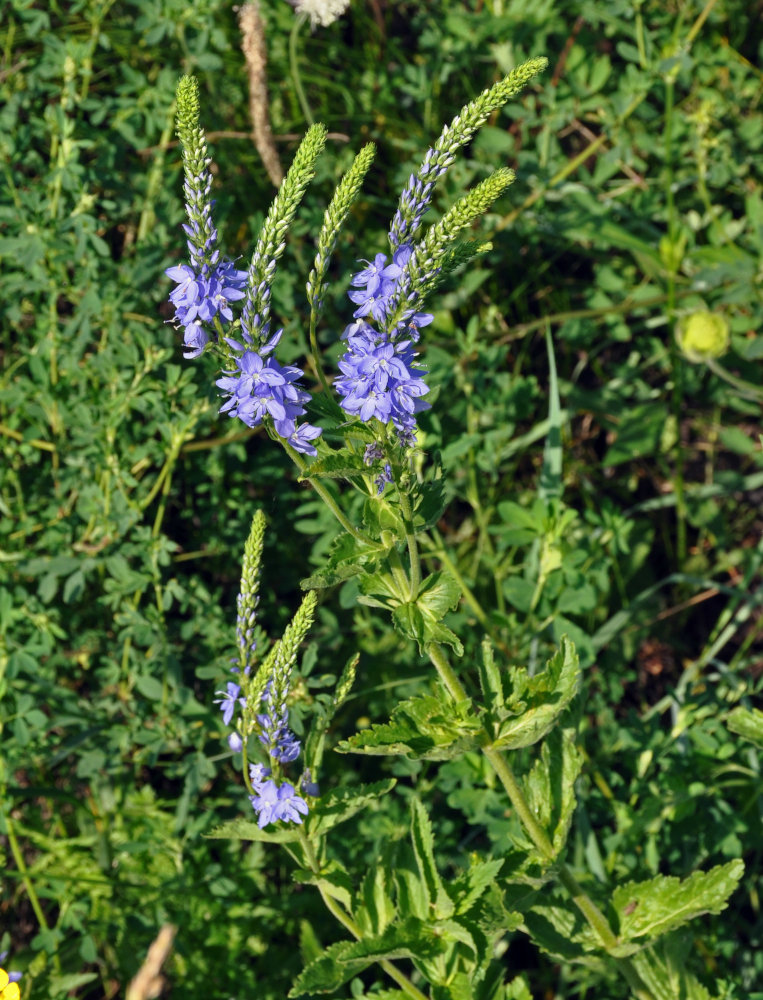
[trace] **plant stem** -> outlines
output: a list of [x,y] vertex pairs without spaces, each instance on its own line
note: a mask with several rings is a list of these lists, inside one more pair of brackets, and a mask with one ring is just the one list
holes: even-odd
[[410,564],[410,600],[415,600],[421,583],[421,567],[420,556],[416,539],[411,506],[410,501],[405,491],[398,488],[398,495],[404,524]]
[[[629,959],[611,955],[619,942],[605,916],[578,883],[571,871],[564,863],[559,863],[556,868],[557,877],[570,895],[572,900],[596,935],[603,949],[609,954],[630,986],[634,996],[640,1000],[654,1000]],[[485,731],[484,736],[486,743],[481,750],[493,768],[521,822],[539,852],[548,864],[556,863],[554,848],[546,833],[536,819],[515,776],[502,754],[490,744],[490,735]],[[427,646],[427,652],[442,681],[454,700],[461,701],[467,697],[466,691],[450,665],[440,645],[433,642]]]
[[[325,905],[338,922],[357,940],[362,940],[363,934],[358,925],[336,900],[327,893],[323,885],[319,884],[318,888]],[[429,1000],[390,960],[382,959],[378,963],[381,967],[412,1000]],[[320,866],[312,843],[305,832],[304,827],[299,827],[300,843],[303,848],[308,865],[313,874],[320,875]]]
[[[41,929],[50,932],[50,928],[31,879],[19,844],[15,834],[14,824],[8,812],[4,818],[9,845],[36,918]],[[53,955],[53,962],[57,973],[61,974],[61,963],[59,955],[57,951]]]
[[292,78],[299,103],[306,121],[310,125],[314,125],[314,119],[303,89],[302,84],[297,51],[297,41],[300,29],[308,17],[303,14],[296,17],[289,38],[289,59]]
[[317,340],[316,328],[317,324],[317,311],[314,302],[310,314],[309,340],[314,370],[328,399],[332,398],[330,389],[320,358]]
[[288,443],[280,439],[279,440],[299,470],[303,478],[309,483],[331,511],[344,529],[360,542],[372,548],[380,547],[375,542],[358,529],[349,521],[341,510],[336,501],[320,481],[305,474],[308,469],[307,463],[300,456]]

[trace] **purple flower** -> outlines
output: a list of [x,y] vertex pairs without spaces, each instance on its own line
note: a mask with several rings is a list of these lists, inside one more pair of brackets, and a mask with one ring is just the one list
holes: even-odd
[[[206,263],[201,263],[198,271],[185,263],[169,268],[165,272],[177,285],[168,296],[175,307],[174,319],[184,327],[184,344],[187,350],[183,356],[190,358],[199,356],[210,339],[210,332],[201,325],[212,323],[217,316],[226,321],[234,319],[230,303],[243,297],[246,272],[237,270],[232,262],[224,260],[211,271]],[[188,250],[193,250],[190,242]]]
[[398,432],[415,433],[415,414],[429,406],[421,397],[429,391],[420,372],[413,367],[416,355],[409,341],[390,341],[386,334],[377,332],[367,324],[356,325],[347,336],[348,349],[338,363],[342,375],[334,381],[334,386],[342,398],[340,404],[347,413],[359,416],[364,423],[375,417],[385,424],[391,419]]
[[234,731],[235,732],[230,733],[227,740],[229,747],[233,752],[241,752],[243,748],[243,741],[239,733]]
[[300,742],[288,727],[288,710],[284,707],[281,712],[273,715],[264,712],[257,715],[257,721],[260,728],[259,739],[265,749],[273,759],[282,763],[288,763],[296,759],[300,752]]
[[240,686],[233,682],[228,682],[227,687],[227,692],[219,691],[215,693],[223,696],[219,699],[215,699],[213,704],[219,704],[223,715],[223,721],[226,726],[230,724],[234,714],[237,702],[243,707],[245,704],[245,699],[239,697],[241,690]]
[[296,792],[293,786],[289,782],[284,782],[278,790],[278,807],[273,811],[278,813],[276,818],[289,822],[298,824],[302,823],[302,815],[307,815],[309,810],[307,804]]
[[394,252],[392,262],[388,265],[386,255],[377,253],[373,263],[365,261],[368,266],[353,276],[351,284],[363,289],[359,291],[350,291],[347,296],[358,306],[353,315],[355,319],[365,317],[370,313],[377,322],[383,322],[386,317],[387,309],[396,289],[397,282],[412,253],[412,246],[403,243]]
[[384,466],[383,471],[375,478],[374,482],[377,487],[377,493],[380,497],[383,494],[386,484],[393,482],[392,470],[390,464],[387,462]]
[[274,780],[269,780],[262,783],[256,790],[258,794],[249,797],[253,808],[258,815],[258,826],[262,828],[274,820],[274,810],[278,803],[278,787]]
[[280,820],[302,824],[302,815],[307,815],[309,809],[307,804],[296,792],[293,786],[285,781],[279,788],[273,780],[268,780],[263,782],[258,790],[258,794],[250,797],[250,801],[255,811],[258,815],[258,827],[263,828],[270,823]]
[[402,195],[390,229],[389,237],[391,245],[395,247],[413,239],[421,223],[422,218],[430,203],[435,181],[444,174],[454,159],[452,152],[430,148],[427,152],[418,174],[411,174]]
[[270,417],[277,434],[291,443],[300,451],[315,455],[315,449],[309,442],[322,434],[320,429],[307,425],[297,430],[296,419],[306,412],[303,404],[309,400],[309,394],[302,389],[297,381],[304,375],[300,368],[289,366],[282,366],[272,357],[264,359],[261,353],[246,349],[240,358],[235,359],[236,370],[227,372],[215,383],[229,399],[220,407],[220,412],[229,412],[232,417],[237,417],[248,426],[253,427],[259,425],[265,417]]
[[318,783],[312,781],[312,777],[310,769],[306,769],[300,782],[300,790],[306,795],[310,797],[318,797],[320,794],[320,789]]
[[298,452],[310,455],[316,455],[317,451],[312,442],[322,434],[322,429],[309,424],[304,422],[288,440],[288,443]]
[[271,769],[260,763],[255,763],[250,765],[249,772],[250,780],[255,791],[259,792],[262,786],[272,773]]

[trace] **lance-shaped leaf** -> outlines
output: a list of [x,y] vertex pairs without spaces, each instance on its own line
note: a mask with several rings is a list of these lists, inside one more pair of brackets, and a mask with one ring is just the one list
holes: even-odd
[[707,872],[695,872],[685,880],[670,876],[659,876],[644,882],[631,882],[616,888],[612,897],[612,904],[619,918],[619,938],[623,943],[623,954],[629,954],[628,942],[637,942],[639,947],[648,941],[668,932],[705,913],[719,914],[726,906],[744,871],[744,863],[738,859],[715,867]]
[[494,713],[499,711],[504,705],[504,698],[503,687],[498,667],[495,661],[493,646],[486,636],[481,645],[482,657],[479,667],[479,676],[480,686],[489,712]]
[[343,449],[337,453],[333,453],[315,460],[310,464],[307,475],[298,477],[300,482],[315,478],[325,478],[353,480],[360,480],[369,475],[369,467],[363,462],[362,455],[354,454],[347,449]]
[[376,545],[372,547],[356,539],[348,533],[343,533],[336,538],[332,544],[327,561],[322,568],[312,576],[301,581],[300,585],[303,590],[320,589],[339,583],[363,572],[365,565],[369,560],[378,556],[381,547]]
[[478,748],[481,726],[469,701],[458,703],[434,696],[422,696],[405,701],[396,707],[388,724],[379,724],[358,733],[337,746],[337,751],[343,753],[355,752],[376,755],[402,755],[412,759],[445,760],[459,756],[468,750]]
[[450,893],[456,904],[456,913],[461,914],[467,913],[472,907],[495,882],[504,864],[503,859],[481,860],[471,855],[469,868],[452,880],[450,887]]
[[739,706],[731,712],[727,718],[728,728],[733,732],[754,743],[759,747],[763,749],[763,711],[754,708],[749,710]]
[[393,623],[406,637],[414,639],[418,643],[419,651],[423,654],[428,643],[440,643],[452,646],[459,656],[463,654],[463,647],[457,636],[440,621],[446,613],[457,606],[461,596],[461,590],[456,580],[447,573],[440,571],[430,575],[421,583],[415,601],[403,603],[393,610]]
[[288,997],[297,997],[306,993],[325,993],[332,992],[369,966],[384,959],[432,959],[447,947],[419,920],[411,919],[400,925],[389,926],[383,934],[353,942],[345,941],[329,946],[321,957],[309,965],[298,977]]
[[351,911],[354,893],[354,888],[352,880],[346,869],[337,862],[333,861],[316,873],[310,870],[296,869],[292,876],[297,883],[315,885],[328,896],[339,901],[347,910]]
[[576,962],[601,971],[605,968],[605,957],[596,954],[601,948],[594,932],[583,919],[580,913],[571,901],[546,903],[542,901],[534,905],[524,915],[524,928],[538,947],[558,960]]
[[356,563],[347,562],[338,565],[334,568],[325,567],[309,577],[300,581],[300,587],[304,590],[319,590],[334,586],[357,575],[363,571],[361,566]]
[[295,842],[300,839],[299,826],[291,825],[273,830],[260,829],[256,822],[240,818],[225,823],[215,828],[205,836],[210,839],[230,839],[280,844]]
[[397,911],[388,887],[388,872],[392,866],[386,863],[387,859],[383,858],[381,862],[371,867],[366,874],[361,887],[361,904],[355,908],[355,918],[358,925],[365,934],[378,935],[384,932],[394,919]]
[[435,525],[439,520],[447,505],[444,487],[443,471],[439,454],[435,454],[432,459],[434,466],[434,470],[431,481],[420,485],[414,485],[412,490],[411,501],[414,513],[413,521],[416,531],[425,531]]
[[438,620],[442,618],[447,612],[456,608],[461,596],[461,589],[454,577],[443,571],[438,571],[427,577],[420,585],[416,600],[418,606]]
[[418,643],[419,652],[423,654],[428,643],[435,643],[451,646],[459,657],[463,654],[463,645],[455,633],[440,622],[430,613],[421,609],[417,603],[407,602],[395,607],[392,613],[393,625],[406,637],[414,640]]
[[553,846],[554,858],[558,857],[565,844],[576,805],[574,786],[581,769],[581,760],[575,745],[576,729],[558,727],[548,735],[541,748],[541,754],[524,780],[525,795],[531,810],[546,833]]
[[530,990],[524,975],[515,978],[506,984],[505,993],[503,1000],[533,1000]]
[[396,785],[396,779],[392,778],[367,785],[358,785],[348,788],[336,789],[316,800],[312,806],[306,821],[306,828],[311,836],[323,834],[333,827],[349,819],[360,811],[366,808],[373,802],[390,791]]
[[397,508],[385,498],[371,497],[363,504],[363,528],[372,538],[381,540],[382,533],[389,532],[393,538],[398,538],[405,534],[405,527],[403,519]]
[[360,595],[358,599],[359,603],[391,610],[400,603],[400,598],[397,585],[391,573],[365,573],[360,580]]
[[688,964],[691,953],[696,950],[694,936],[678,932],[672,934],[650,947],[644,949],[633,956],[631,961],[653,1000],[712,1000],[711,994],[692,974]]
[[441,920],[452,916],[455,911],[455,905],[447,893],[437,870],[434,855],[434,840],[431,823],[420,801],[414,798],[411,801],[411,835],[414,852],[421,877],[426,887],[430,914],[436,919]]
[[573,643],[563,635],[560,648],[548,662],[542,672],[532,677],[525,669],[514,668],[509,673],[505,703],[494,746],[499,749],[514,749],[534,744],[546,735],[577,692],[580,679],[580,664]]

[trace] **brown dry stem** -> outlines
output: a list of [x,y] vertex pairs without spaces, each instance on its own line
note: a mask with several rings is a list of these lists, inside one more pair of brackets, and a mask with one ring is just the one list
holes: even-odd
[[259,5],[255,0],[251,0],[239,9],[239,24],[242,34],[242,48],[245,58],[248,76],[253,140],[272,183],[278,188],[281,183],[284,175],[274,143],[269,119],[266,68],[267,61],[264,24],[260,14]]
[[126,994],[126,1000],[151,1000],[159,996],[164,985],[164,980],[161,974],[162,967],[170,952],[176,930],[174,926],[167,924],[162,926],[157,936],[149,948],[147,955],[139,971],[129,985]]

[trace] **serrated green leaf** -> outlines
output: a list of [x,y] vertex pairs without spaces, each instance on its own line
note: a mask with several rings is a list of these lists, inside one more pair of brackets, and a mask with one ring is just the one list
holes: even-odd
[[479,666],[479,674],[480,686],[489,712],[499,710],[504,703],[503,687],[498,667],[495,661],[494,651],[490,640],[486,637],[481,644],[482,656]]
[[369,468],[364,464],[362,456],[349,451],[349,449],[342,450],[316,459],[308,466],[307,475],[299,476],[299,481],[303,482],[311,478],[325,478],[353,480],[361,479],[369,475]]
[[498,749],[514,749],[534,744],[546,735],[577,692],[581,674],[579,660],[573,643],[563,635],[559,651],[547,662],[545,670],[531,678],[524,669],[515,669],[509,672],[511,692],[506,694],[506,702],[497,737],[493,745]]
[[315,885],[330,897],[339,901],[348,911],[352,910],[354,887],[348,872],[339,863],[334,861],[322,868],[320,872],[316,873],[312,871],[298,869],[294,871],[292,877],[297,883]]
[[395,538],[399,538],[405,535],[405,525],[400,514],[387,499],[374,496],[367,499],[363,506],[363,527],[374,539],[380,539],[383,532],[388,532]]
[[454,577],[444,571],[438,571],[427,577],[420,586],[416,600],[418,607],[434,616],[438,621],[449,611],[456,608],[461,598],[461,589]]
[[309,965],[298,977],[288,997],[296,997],[310,992],[326,993],[337,989],[344,983],[370,965],[385,959],[422,959],[433,958],[445,948],[444,944],[435,937],[420,920],[408,920],[404,924],[390,926],[383,934],[353,942],[342,942],[329,946],[321,957]]
[[552,844],[554,858],[558,857],[565,845],[576,804],[574,785],[580,772],[582,762],[575,746],[575,729],[556,727],[548,736],[541,748],[541,754],[523,781],[525,794],[531,810],[545,831]]
[[299,840],[299,826],[291,826],[270,831],[259,828],[255,822],[241,818],[224,823],[205,835],[206,839],[231,839],[281,844],[293,842]]
[[299,582],[302,590],[315,590],[324,589],[345,581],[363,572],[362,566],[352,563],[344,563],[332,568],[325,568]]
[[377,935],[382,933],[393,920],[396,913],[396,908],[387,888],[387,866],[382,862],[370,868],[363,881],[361,889],[362,904],[355,909],[355,919],[362,931],[366,933]]
[[355,752],[376,755],[402,755],[414,759],[443,760],[451,759],[479,746],[479,738],[482,728],[469,703],[456,703],[433,696],[422,696],[405,701],[396,707],[388,724],[378,724],[351,737],[337,746],[337,751],[343,753]]
[[396,890],[396,901],[402,919],[416,919],[425,922],[429,919],[429,898],[426,885],[419,871],[412,848],[406,851],[398,850],[393,871]]
[[414,491],[412,498],[414,527],[417,532],[428,530],[439,521],[447,505],[442,476],[442,470],[440,465],[439,470],[439,477],[430,482],[418,486]]
[[380,797],[388,793],[396,785],[396,779],[392,778],[366,785],[357,785],[347,788],[336,789],[316,800],[306,820],[306,829],[311,836],[322,835],[330,829],[352,817]]
[[428,895],[429,911],[439,920],[449,917],[455,912],[455,905],[447,893],[438,873],[434,857],[434,840],[430,821],[420,801],[415,798],[411,798],[411,835],[414,852],[421,877],[426,887]]
[[393,625],[406,637],[414,640],[418,643],[419,652],[423,654],[428,643],[446,644],[452,647],[458,656],[463,655],[463,645],[454,633],[426,611],[422,611],[416,603],[408,602],[400,604],[392,610]]
[[359,541],[348,533],[341,533],[332,543],[328,559],[322,568],[308,579],[301,581],[302,589],[319,589],[339,583],[363,571],[364,566],[379,555],[379,549],[376,545],[372,547]]
[[456,913],[461,914],[467,913],[475,903],[495,881],[503,866],[503,859],[481,860],[474,856],[470,856],[470,866],[450,882],[450,893],[456,904]]
[[390,610],[400,603],[401,599],[398,593],[396,582],[390,573],[364,573],[359,580],[360,591],[359,602],[371,606],[383,608]]
[[727,727],[733,732],[754,743],[759,747],[763,748],[763,712],[755,708],[749,710],[739,706],[727,716]]
[[711,995],[703,985],[698,982],[688,969],[687,960],[695,946],[693,936],[674,933],[652,946],[641,950],[630,959],[653,1000],[712,1000]]
[[617,887],[612,896],[612,904],[619,918],[619,939],[623,942],[635,941],[640,938],[652,939],[668,932],[704,913],[718,914],[726,907],[729,897],[735,890],[744,871],[742,860],[734,860],[705,872],[697,871],[684,880],[671,876],[659,876],[644,882],[633,882]]
[[591,954],[600,951],[599,942],[591,929],[585,922],[574,904],[570,901],[564,905],[537,903],[524,916],[524,925],[525,929],[537,946],[557,960],[577,962],[594,967],[603,967],[604,958]]
[[510,983],[506,984],[504,998],[504,1000],[532,1000],[532,995],[523,974],[513,979]]

